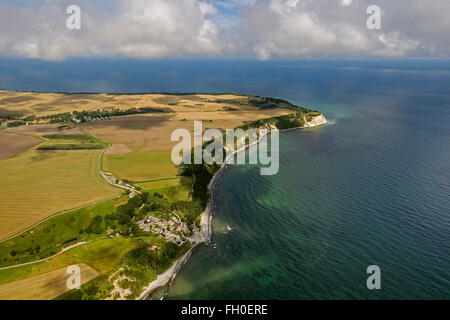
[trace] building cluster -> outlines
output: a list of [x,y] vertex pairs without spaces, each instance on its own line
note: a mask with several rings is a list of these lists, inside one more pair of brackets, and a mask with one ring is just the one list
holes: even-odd
[[105,120],[111,120],[114,118],[111,116],[101,116],[97,117],[85,116],[81,120],[75,117],[72,118],[72,122],[79,124],[79,123],[84,122],[100,121]]
[[177,217],[173,216],[168,220],[159,219],[153,216],[149,216],[149,217],[145,219],[138,222],[138,225],[142,231],[155,233],[164,238],[168,241],[175,243],[180,246],[186,242],[184,235],[189,233],[189,230],[186,224],[179,219]]
[[46,124],[50,124],[52,121],[53,120],[49,118],[43,119],[35,119],[31,121],[17,120],[3,120],[1,117],[0,120],[1,126],[6,127],[8,127],[9,124],[19,122],[24,124],[22,125],[31,125]]

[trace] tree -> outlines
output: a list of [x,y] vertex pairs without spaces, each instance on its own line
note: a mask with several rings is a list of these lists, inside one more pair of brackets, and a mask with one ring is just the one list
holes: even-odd
[[93,285],[88,288],[87,288],[85,292],[87,292],[85,293],[91,297],[93,297],[99,292],[99,288],[95,285]]
[[100,216],[98,215],[94,217],[94,218],[86,230],[87,234],[88,233],[100,234],[103,233],[103,229],[101,228],[101,224],[103,220],[104,219]]

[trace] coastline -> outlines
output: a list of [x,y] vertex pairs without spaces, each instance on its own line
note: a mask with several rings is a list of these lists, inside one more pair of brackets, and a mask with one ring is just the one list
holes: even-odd
[[[136,300],[144,300],[157,289],[168,285],[170,286],[180,269],[185,264],[192,254],[193,250],[199,245],[203,243],[208,246],[211,239],[212,231],[213,205],[214,201],[213,194],[213,189],[216,183],[227,167],[227,162],[228,158],[233,156],[248,149],[251,145],[259,143],[262,138],[271,133],[268,132],[253,143],[231,153],[225,160],[218,171],[213,176],[208,186],[208,191],[210,196],[204,211],[201,213],[200,231],[203,241],[194,243],[192,247],[180,258],[174,262],[170,268],[156,277],[158,278],[150,283]],[[280,130],[278,131],[283,132],[301,129],[311,128],[327,124],[328,122],[326,118],[322,114],[314,118],[311,122],[307,122],[304,126]]]

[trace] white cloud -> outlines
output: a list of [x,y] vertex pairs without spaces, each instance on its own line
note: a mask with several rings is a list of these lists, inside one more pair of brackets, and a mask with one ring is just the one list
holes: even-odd
[[70,1],[47,1],[21,8],[9,4],[0,4],[0,43],[3,43],[0,53],[51,60],[59,60],[71,56],[81,56],[104,55],[108,56],[121,55],[140,58],[159,58],[169,56],[220,54],[221,46],[218,27],[208,17],[219,13],[212,4],[195,0],[127,0],[129,1],[114,0],[109,3],[114,10],[106,10],[100,6],[100,2],[93,1],[82,6],[82,30],[76,31],[67,29],[65,22],[68,16],[65,10]]
[[425,4],[420,0],[377,0],[383,12],[382,20],[383,30],[368,30],[366,24],[368,3],[362,2],[326,0],[319,1],[311,0],[304,0],[301,4],[290,0],[269,0],[260,2],[250,10],[246,10],[242,19],[245,25],[246,37],[250,39],[257,58],[265,60],[269,57],[282,58],[310,57],[315,56],[376,56],[397,57],[413,55],[434,55],[438,52],[448,56],[450,52],[450,37],[447,36],[450,31],[450,24],[445,12],[450,12],[450,1],[444,0],[435,0],[434,4]]
[[[59,60],[74,56],[125,56],[148,59],[167,57],[204,56],[253,56],[258,59],[336,56],[450,56],[450,19],[446,18],[450,10],[450,0],[434,0],[426,3],[422,0],[376,0],[383,12],[382,21],[382,30],[367,30],[366,23],[368,2],[346,0],[136,0],[31,0],[20,6],[8,2],[0,2],[0,54],[52,60]],[[80,31],[68,30],[65,26],[67,5],[78,4],[82,9],[82,27]]]

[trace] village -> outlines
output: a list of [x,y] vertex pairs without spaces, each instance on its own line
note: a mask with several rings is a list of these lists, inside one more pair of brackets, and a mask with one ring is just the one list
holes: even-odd
[[173,215],[169,220],[165,220],[157,218],[153,216],[149,216],[148,218],[138,221],[138,225],[140,229],[146,232],[151,232],[160,236],[166,239],[167,241],[175,243],[179,246],[183,245],[186,241],[187,236],[190,232],[186,224],[181,221],[174,213]]
[[53,123],[52,122],[53,119],[49,118],[43,119],[35,119],[30,121],[18,120],[12,119],[14,120],[0,118],[1,127],[5,128],[9,127],[25,125],[40,125]]
[[100,121],[105,120],[111,120],[115,119],[111,116],[101,116],[97,117],[85,116],[82,118],[82,120],[76,117],[73,117],[71,121],[77,124],[84,122]]

